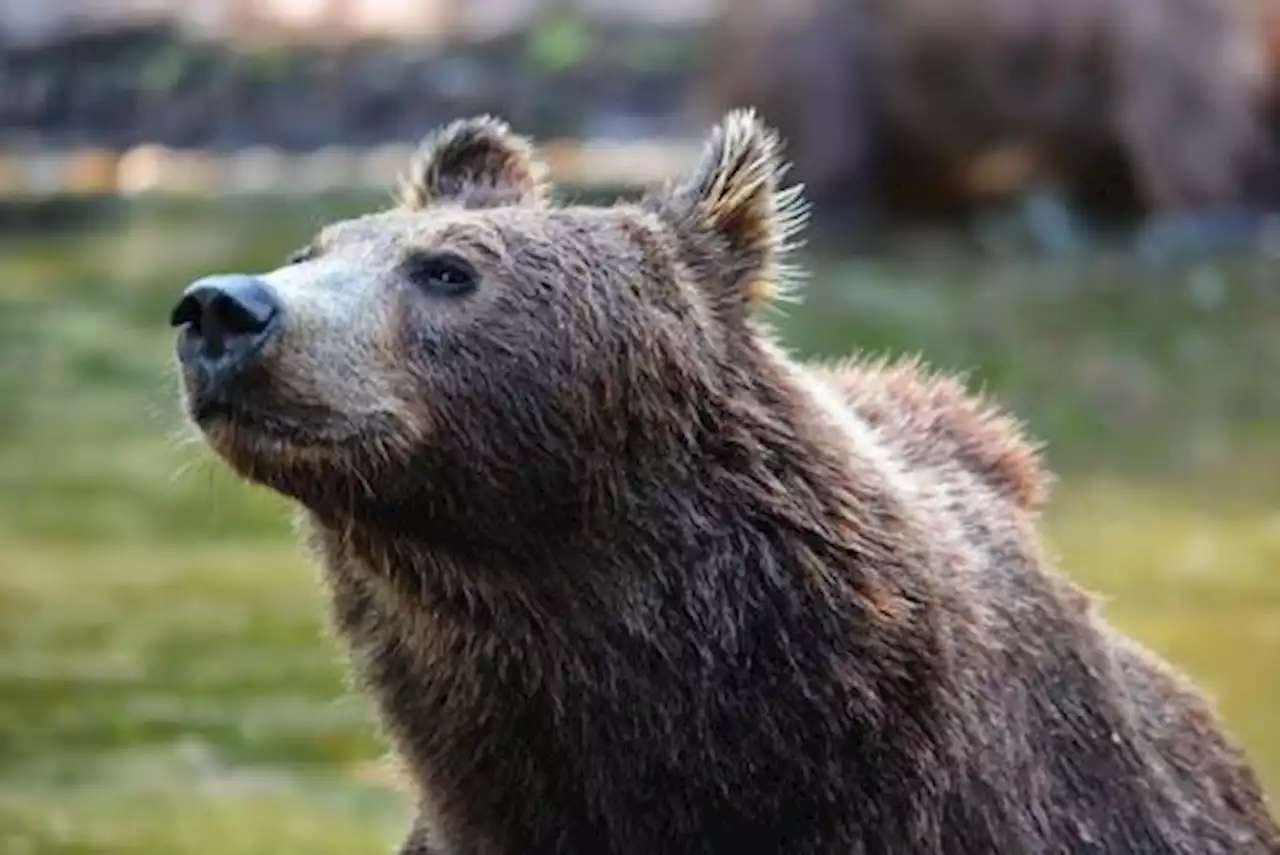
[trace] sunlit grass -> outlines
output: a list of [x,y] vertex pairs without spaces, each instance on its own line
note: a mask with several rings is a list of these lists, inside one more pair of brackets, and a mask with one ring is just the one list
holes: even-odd
[[[184,282],[210,269],[255,269],[271,264],[334,211],[316,204],[260,212],[154,211],[71,235],[45,236],[0,245],[0,853],[126,855],[390,852],[409,809],[377,769],[384,749],[365,698],[347,689],[341,649],[326,631],[325,604],[283,501],[235,481],[196,443],[183,443],[169,359],[168,304]],[[1177,270],[1141,278],[1128,266],[1067,270],[1027,264],[992,269],[923,259],[822,265],[803,305],[789,308],[782,329],[801,352],[921,351],[937,366],[967,368],[1050,442],[1050,458],[1064,473],[1044,528],[1066,571],[1105,596],[1108,615],[1198,679],[1254,757],[1273,794],[1280,789],[1280,512],[1280,311],[1262,262],[1248,259],[1208,271]]]
[[142,765],[137,773],[145,777],[143,785],[129,785],[113,775],[91,786],[29,787],[14,792],[0,791],[0,846],[7,855],[97,855],[101,853],[143,853],[147,855],[195,855],[200,852],[233,855],[274,855],[297,852],[342,855],[393,851],[399,835],[380,804],[366,804],[352,788],[301,776],[213,776],[184,759]]
[[242,548],[217,545],[82,547],[5,543],[6,571],[0,583],[0,683],[6,700],[0,709],[0,844],[7,834],[44,852],[285,852],[315,842],[321,852],[378,851],[370,844],[396,832],[405,808],[388,788],[371,776],[383,751],[365,701],[346,689],[339,652],[322,627],[323,605],[300,551],[283,542]]

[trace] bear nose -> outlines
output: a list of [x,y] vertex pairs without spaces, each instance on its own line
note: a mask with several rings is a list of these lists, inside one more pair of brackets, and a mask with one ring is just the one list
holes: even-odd
[[183,353],[211,361],[218,361],[227,358],[236,363],[254,352],[275,328],[274,321],[280,313],[280,306],[273,292],[256,277],[236,274],[206,277],[189,285],[171,312],[170,321],[171,326],[186,328],[187,344]]

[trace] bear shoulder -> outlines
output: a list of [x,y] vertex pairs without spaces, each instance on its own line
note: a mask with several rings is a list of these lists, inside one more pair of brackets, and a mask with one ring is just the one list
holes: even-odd
[[960,378],[932,371],[919,358],[854,360],[808,366],[816,379],[832,387],[857,416],[876,429],[914,465],[941,466],[956,462],[987,486],[1025,511],[1038,512],[1046,503],[1052,479],[1042,463],[1040,445],[1027,438],[1018,422],[982,395],[968,391]]

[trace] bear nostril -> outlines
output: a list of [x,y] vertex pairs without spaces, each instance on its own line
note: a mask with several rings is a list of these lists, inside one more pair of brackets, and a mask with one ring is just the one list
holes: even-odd
[[207,356],[220,357],[226,350],[245,346],[267,330],[279,309],[272,290],[254,276],[210,276],[191,285],[171,312],[170,323],[174,326],[185,326],[191,336],[201,342],[203,351]]
[[175,327],[190,325],[194,331],[199,332],[202,310],[200,303],[194,296],[188,295],[183,297],[171,312],[169,324]]

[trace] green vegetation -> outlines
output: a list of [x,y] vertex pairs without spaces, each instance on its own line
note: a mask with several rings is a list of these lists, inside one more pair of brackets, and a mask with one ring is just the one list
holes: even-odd
[[[179,287],[202,272],[268,267],[331,216],[357,210],[369,199],[296,204],[247,202],[221,207],[147,206],[69,232],[17,236],[0,243],[0,694],[0,853],[7,855],[237,855],[390,851],[409,809],[379,771],[382,748],[366,702],[346,688],[340,650],[324,629],[324,605],[281,500],[233,481],[197,444],[181,442],[165,314]],[[1063,476],[1045,528],[1066,569],[1106,596],[1114,619],[1197,677],[1217,698],[1230,725],[1255,756],[1273,793],[1280,790],[1280,481],[1280,292],[1269,281],[1264,257],[1225,259],[1202,267],[1145,271],[1121,257],[1064,265],[1012,260],[993,267],[946,252],[818,264],[803,304],[787,306],[780,320],[790,343],[804,353],[837,355],[853,348],[922,352],[937,366],[967,368],[1050,442],[1050,460]]]
[[586,23],[577,16],[553,9],[542,16],[528,35],[527,59],[535,69],[549,73],[561,72],[577,66],[585,60],[591,49],[592,34],[588,30]]

